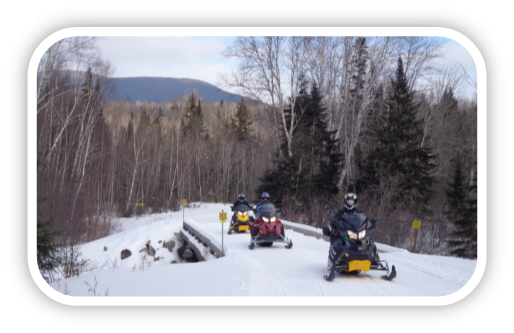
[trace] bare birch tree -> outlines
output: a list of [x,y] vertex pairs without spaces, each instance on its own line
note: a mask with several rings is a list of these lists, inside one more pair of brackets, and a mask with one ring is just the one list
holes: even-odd
[[[240,60],[238,69],[221,78],[226,86],[239,89],[243,95],[272,105],[267,114],[268,124],[274,129],[273,134],[275,148],[279,147],[280,141],[279,133],[283,133],[287,144],[289,157],[292,156],[292,144],[293,138],[292,134],[298,121],[293,114],[286,124],[286,103],[290,103],[293,108],[298,94],[301,77],[307,62],[307,50],[304,37],[238,37],[232,46],[222,53],[225,58],[235,58]],[[281,116],[281,123],[277,117]]]
[[[360,92],[361,99],[357,105],[350,94],[350,83],[346,73],[355,71],[355,64],[350,70],[344,70],[345,74],[344,97],[350,99],[349,103],[344,103],[336,133],[336,138],[342,138],[343,151],[345,160],[338,186],[342,188],[343,184],[352,173],[352,164],[355,148],[358,143],[366,121],[367,111],[373,100],[373,91],[377,86],[380,80],[392,62],[396,54],[397,39],[392,37],[375,37],[367,46],[369,59],[362,79],[364,84]],[[344,119],[351,114],[351,119]],[[357,47],[354,52],[358,52],[359,45]],[[343,123],[344,127],[345,131],[343,131]],[[346,66],[353,66],[349,64]]]

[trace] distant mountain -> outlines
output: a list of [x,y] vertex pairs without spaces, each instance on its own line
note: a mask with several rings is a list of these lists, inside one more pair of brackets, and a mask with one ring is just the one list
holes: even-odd
[[105,97],[109,100],[116,100],[136,102],[151,101],[158,103],[177,101],[186,94],[190,94],[195,91],[196,96],[204,99],[208,102],[219,102],[222,100],[228,102],[240,102],[243,97],[223,90],[213,85],[203,81],[191,79],[183,78],[145,77],[130,77],[128,78],[109,78],[108,83],[113,86],[112,92]]

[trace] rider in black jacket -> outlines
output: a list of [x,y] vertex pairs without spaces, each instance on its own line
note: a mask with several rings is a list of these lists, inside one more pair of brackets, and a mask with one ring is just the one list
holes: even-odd
[[329,226],[323,228],[323,234],[330,237],[331,246],[330,244],[328,263],[327,268],[327,275],[324,276],[326,280],[330,281],[335,278],[335,267],[337,258],[341,255],[343,251],[344,241],[343,237],[339,233],[337,226],[338,223],[342,218],[345,213],[363,213],[356,208],[357,202],[357,195],[351,193],[347,193],[344,200],[345,204],[345,207],[339,210],[334,217],[330,219]]
[[[239,194],[238,199],[239,200],[235,201],[232,207],[232,211],[234,211],[237,206],[240,205],[247,205],[248,207],[252,207],[251,206],[245,199],[245,198],[244,194]],[[236,217],[235,213],[232,217],[232,220],[231,225],[236,222]]]

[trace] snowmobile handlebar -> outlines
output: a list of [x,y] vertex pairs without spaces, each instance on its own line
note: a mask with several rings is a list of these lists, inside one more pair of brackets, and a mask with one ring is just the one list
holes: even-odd
[[376,224],[379,220],[378,218],[373,218],[375,219],[368,219],[368,222],[367,229],[370,230],[375,228]]

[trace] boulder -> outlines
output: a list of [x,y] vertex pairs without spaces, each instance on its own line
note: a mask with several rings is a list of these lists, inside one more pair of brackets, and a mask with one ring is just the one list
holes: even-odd
[[155,255],[155,250],[149,243],[149,241],[146,245],[146,247],[148,250],[148,255],[153,256]]
[[125,250],[121,251],[121,260],[125,260],[123,259],[127,258],[131,256],[131,251],[127,249],[123,249]]
[[183,258],[188,259],[192,258],[194,254],[192,250],[188,248],[187,247],[183,254]]
[[182,258],[184,252],[186,248],[187,247],[185,243],[184,243],[181,247],[177,249],[177,253],[180,258]]
[[171,252],[172,252],[174,247],[175,247],[175,242],[172,240],[168,240],[170,241],[164,241],[163,246],[165,248],[166,248]]

